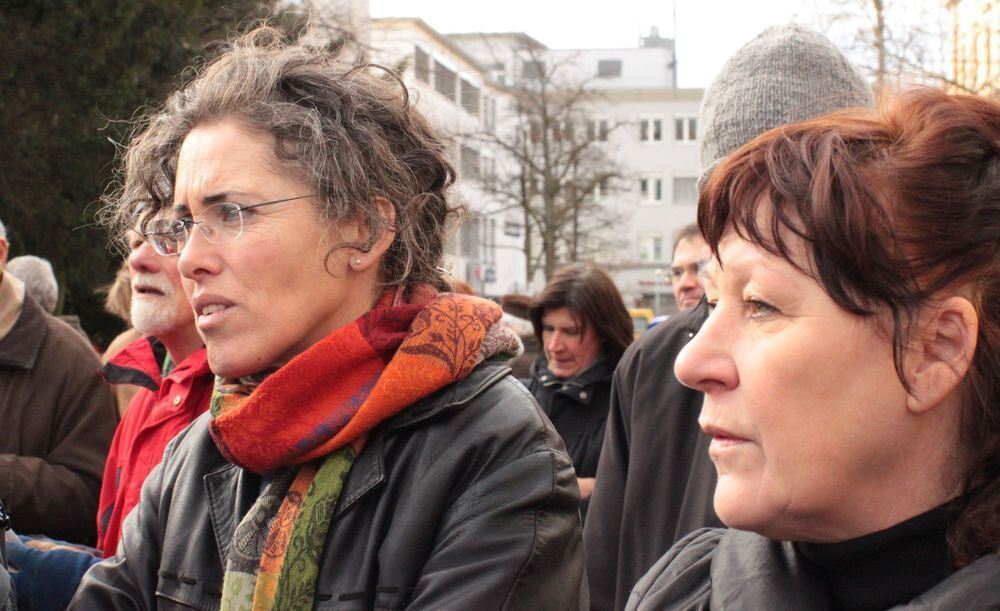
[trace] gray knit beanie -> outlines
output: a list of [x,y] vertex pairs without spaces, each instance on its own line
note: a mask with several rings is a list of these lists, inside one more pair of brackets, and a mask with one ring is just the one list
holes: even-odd
[[832,43],[823,35],[798,25],[770,26],[740,49],[730,58],[705,92],[700,112],[700,154],[702,173],[697,185],[700,189],[711,170],[722,158],[766,131],[782,125],[816,117],[841,108],[873,105],[872,92],[862,77]]

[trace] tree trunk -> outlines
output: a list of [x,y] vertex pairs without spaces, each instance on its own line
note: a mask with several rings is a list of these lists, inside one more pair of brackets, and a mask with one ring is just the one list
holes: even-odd
[[876,97],[880,97],[885,94],[887,66],[886,31],[885,17],[883,0],[872,0],[873,8],[875,12],[875,21],[874,32],[877,57],[877,64],[875,78],[875,91]]

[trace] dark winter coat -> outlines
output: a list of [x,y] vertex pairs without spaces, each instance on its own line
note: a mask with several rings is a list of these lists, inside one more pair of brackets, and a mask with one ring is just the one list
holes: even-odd
[[556,377],[549,369],[544,355],[540,355],[532,365],[529,389],[553,424],[565,443],[578,477],[591,478],[596,476],[610,402],[611,381],[615,365],[603,357],[573,378],[566,380]]
[[64,540],[92,545],[96,538],[95,524],[99,487],[106,457],[118,418],[111,388],[98,374],[100,362],[92,347],[71,327],[47,313],[29,296],[25,295],[20,314],[11,330],[0,341],[0,496],[12,518],[14,529],[23,534],[42,534]]
[[[462,380],[417,403],[375,429],[349,473],[331,523],[320,564],[315,609],[586,609],[587,597],[577,487],[571,464],[557,435],[526,390],[499,361],[490,361]],[[163,463],[153,471],[143,488],[141,504],[126,519],[118,555],[90,569],[70,608],[85,609],[214,609],[219,607],[225,553],[235,528],[261,491],[261,478],[224,460],[206,430],[210,415],[205,413],[168,446]]]
[[701,432],[697,422],[704,395],[684,386],[674,377],[673,364],[680,351],[701,327],[708,314],[704,303],[691,310],[679,314],[649,331],[627,350],[614,373],[610,412],[595,487],[591,500],[585,530],[585,539],[592,608],[599,611],[623,608],[634,584],[678,540],[700,527],[721,525],[712,507],[717,474],[707,452],[710,438]]
[[[691,534],[668,552],[636,586],[626,608],[630,611],[651,611],[727,609],[793,609],[805,611],[831,611],[835,608],[825,578],[798,554],[791,543],[770,540],[754,533],[727,529],[704,529]],[[1000,556],[988,555],[952,574],[904,605],[891,608],[913,610],[1000,609]]]

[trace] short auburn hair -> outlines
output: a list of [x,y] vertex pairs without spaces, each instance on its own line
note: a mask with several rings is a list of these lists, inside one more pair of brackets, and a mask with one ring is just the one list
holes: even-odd
[[[814,277],[833,300],[846,311],[865,317],[891,313],[895,367],[907,389],[901,361],[909,338],[910,324],[922,305],[950,290],[969,290],[979,318],[977,346],[964,382],[960,430],[964,464],[964,489],[950,535],[952,555],[959,566],[1000,547],[1000,247],[1000,102],[979,97],[951,95],[933,89],[916,89],[889,100],[879,109],[849,109],[767,132],[732,154],[713,172],[699,196],[698,226],[715,254],[722,236],[729,230]],[[791,257],[790,235],[805,241],[812,269],[806,270]]]

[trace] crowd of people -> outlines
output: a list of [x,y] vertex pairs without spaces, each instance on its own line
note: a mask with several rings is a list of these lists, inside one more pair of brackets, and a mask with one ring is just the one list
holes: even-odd
[[130,326],[99,359],[77,324],[54,317],[59,291],[50,265],[34,256],[7,260],[8,232],[0,226],[0,498],[14,525],[0,546],[0,609],[304,608],[561,609],[989,609],[1000,604],[1000,102],[921,88],[875,101],[863,78],[824,36],[795,25],[770,27],[734,54],[706,91],[702,108],[698,220],[675,235],[670,274],[680,312],[633,341],[633,324],[611,276],[591,263],[561,268],[537,296],[508,296],[498,305],[457,282],[441,267],[447,228],[462,212],[449,191],[455,179],[447,142],[411,104],[404,84],[391,76],[337,63],[322,50],[290,45],[268,26],[247,33],[140,120],[122,151],[120,182],[104,203],[110,232],[129,251],[106,304]]

